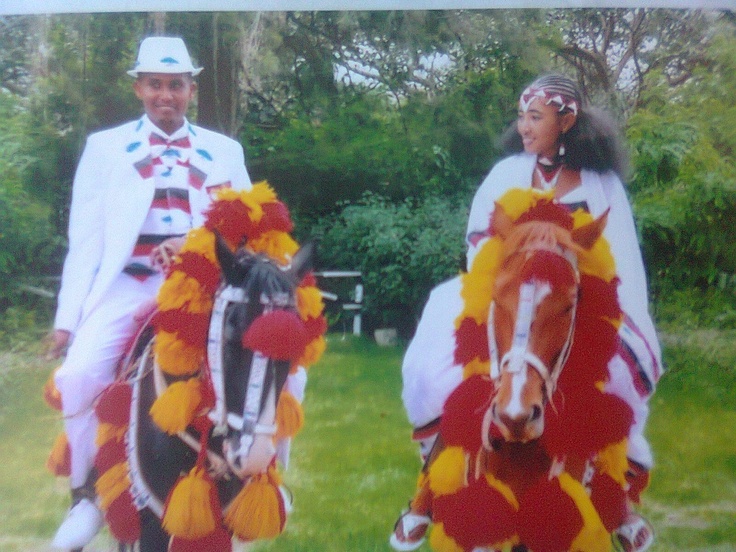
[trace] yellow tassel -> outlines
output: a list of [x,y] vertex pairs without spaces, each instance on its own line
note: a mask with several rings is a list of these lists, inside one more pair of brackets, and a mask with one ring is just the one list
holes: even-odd
[[48,471],[57,476],[64,475],[69,473],[69,448],[67,436],[65,432],[61,432],[57,437],[53,445],[46,462],[46,467]]
[[250,190],[246,192],[240,192],[243,196],[247,195],[249,199],[261,205],[268,203],[273,203],[277,201],[277,196],[274,190],[270,187],[266,181],[261,181],[254,184]]
[[199,281],[183,272],[178,270],[173,270],[169,275],[162,285],[157,298],[157,302],[159,309],[163,311],[174,310],[180,310],[190,313],[210,313],[212,309],[212,296],[208,293],[204,293]]
[[431,532],[429,541],[431,549],[438,552],[464,552],[462,548],[449,536],[445,533],[443,524],[441,522],[434,525]]
[[474,375],[488,375],[490,371],[490,361],[482,361],[476,357],[463,367],[463,379],[466,379]]
[[196,378],[191,378],[185,381],[176,382],[169,386],[156,400],[150,410],[151,419],[165,432],[172,435],[184,430],[192,421],[199,410],[202,398],[200,381]]
[[99,476],[95,484],[95,488],[100,500],[100,504],[103,511],[107,510],[112,502],[113,502],[126,490],[130,488],[131,484],[128,473],[128,464],[126,460],[113,466]]
[[502,240],[498,237],[494,237],[485,243],[477,253],[470,272],[463,274],[461,296],[464,301],[464,312],[458,317],[458,321],[465,317],[471,317],[478,323],[486,322],[492,297],[493,285],[500,262],[502,251]]
[[605,528],[584,487],[567,472],[563,472],[559,477],[559,481],[561,488],[574,502],[583,520],[583,527],[573,541],[569,549],[574,552],[609,552],[612,548],[610,535]]
[[308,368],[318,362],[326,349],[326,340],[321,336],[308,343],[303,353],[298,362],[298,365]]
[[99,423],[95,442],[98,447],[100,447],[112,439],[119,441],[124,438],[128,428],[127,425],[120,426],[107,423]]
[[302,429],[304,422],[304,415],[302,407],[298,400],[292,394],[287,391],[282,391],[278,402],[276,414],[276,421],[277,429],[275,435],[275,439],[280,439],[294,437]]
[[296,289],[297,303],[297,309],[302,320],[307,320],[311,318],[318,318],[322,313],[324,309],[324,304],[320,290],[313,286],[301,286]]
[[626,438],[621,441],[608,446],[599,453],[595,461],[596,466],[600,472],[608,475],[615,481],[625,488],[628,486],[626,475],[629,466],[627,454],[628,442]]
[[244,541],[276,537],[282,532],[285,522],[285,513],[280,504],[280,492],[276,483],[270,479],[267,474],[260,474],[253,477],[233,500],[225,512],[225,524],[233,533],[236,537]]
[[454,446],[445,448],[432,464],[429,471],[429,478],[430,488],[435,496],[439,496],[456,493],[459,490],[466,484],[467,470],[467,457],[465,452],[461,447]]
[[554,191],[546,192],[530,189],[514,188],[505,193],[498,201],[506,213],[515,221],[524,213],[533,207],[542,199],[550,200],[554,199]]
[[187,252],[196,254],[206,259],[214,265],[219,266],[216,256],[215,247],[215,234],[203,226],[189,231],[187,235],[185,243],[179,253],[183,253]]
[[211,502],[212,483],[205,476],[204,470],[196,466],[187,475],[180,479],[169,496],[162,520],[162,526],[170,535],[186,539],[197,539],[207,536],[216,529],[216,522]]
[[249,240],[246,246],[255,253],[262,253],[267,255],[272,259],[282,264],[287,264],[293,255],[298,251],[299,247],[298,243],[291,238],[287,233],[280,231],[270,230],[263,233],[257,237]]
[[511,487],[496,478],[490,473],[486,473],[485,475],[488,485],[498,491],[506,500],[510,504],[518,511],[519,507],[518,501]]
[[179,339],[175,333],[163,331],[158,331],[154,343],[154,350],[158,364],[165,373],[175,376],[185,376],[195,374],[199,369],[204,356],[204,349],[200,347],[190,345]]

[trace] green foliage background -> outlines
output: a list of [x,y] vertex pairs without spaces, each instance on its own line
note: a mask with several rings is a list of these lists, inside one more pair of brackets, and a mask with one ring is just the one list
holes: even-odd
[[[322,237],[322,269],[362,270],[366,281],[366,326],[394,325],[407,336],[432,285],[455,274],[462,264],[464,220],[473,192],[501,154],[498,138],[515,117],[519,90],[540,72],[556,70],[578,78],[588,98],[611,109],[624,128],[633,157],[629,188],[654,299],[677,290],[720,289],[720,302],[730,302],[736,283],[736,130],[736,28],[732,12],[624,8],[620,9],[472,10],[375,12],[109,13],[0,18],[0,113],[7,123],[0,129],[0,313],[0,335],[35,319],[49,317],[54,303],[23,290],[40,285],[53,295],[63,256],[72,177],[87,133],[136,117],[141,111],[124,70],[131,66],[140,37],[161,32],[184,35],[195,58],[207,67],[200,78],[200,99],[189,118],[239,137],[245,148],[248,168],[254,180],[267,179],[293,211],[299,238]],[[619,64],[615,51],[631,46],[636,71]],[[599,41],[594,49],[587,40],[591,32]]]

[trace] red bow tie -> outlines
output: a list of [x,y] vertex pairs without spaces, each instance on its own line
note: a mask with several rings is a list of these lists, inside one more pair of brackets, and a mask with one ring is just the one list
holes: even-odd
[[155,133],[152,133],[149,138],[149,142],[151,146],[161,146],[174,147],[186,149],[191,148],[191,144],[188,136],[170,141]]

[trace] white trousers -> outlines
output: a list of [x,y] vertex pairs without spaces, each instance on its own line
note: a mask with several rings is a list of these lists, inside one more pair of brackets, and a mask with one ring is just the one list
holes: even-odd
[[[462,380],[462,367],[454,362],[455,335],[454,321],[462,312],[464,305],[460,295],[461,287],[460,277],[456,277],[440,284],[432,290],[424,309],[415,334],[407,349],[402,366],[403,389],[402,398],[410,422],[414,428],[422,427],[441,416],[446,399]],[[647,397],[642,397],[635,387],[630,371],[621,357],[616,354],[609,363],[610,380],[606,385],[606,391],[622,398],[634,411],[634,421],[629,436],[628,457],[647,468],[651,468],[653,461],[650,447],[643,434],[648,412]]]
[[72,489],[83,486],[93,465],[97,448],[95,443],[98,421],[94,412],[94,401],[106,387],[114,381],[116,366],[138,327],[133,315],[139,307],[156,296],[163,279],[160,275],[155,275],[142,282],[122,272],[99,305],[83,320],[75,333],[65,359],[55,376],[55,383],[61,395],[65,427],[71,451],[71,465],[70,484]]

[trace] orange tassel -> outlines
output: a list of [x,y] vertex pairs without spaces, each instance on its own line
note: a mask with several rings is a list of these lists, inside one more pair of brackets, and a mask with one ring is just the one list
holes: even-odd
[[429,487],[436,497],[448,494],[454,494],[467,484],[466,482],[468,465],[468,459],[462,447],[448,447],[440,453],[440,454],[429,469]]
[[197,539],[202,538],[214,532],[218,524],[219,513],[213,507],[213,500],[216,496],[213,484],[202,468],[195,466],[188,474],[179,480],[172,490],[167,500],[162,521],[162,526],[170,535],[186,539]]
[[109,507],[122,493],[130,488],[131,484],[128,474],[128,464],[126,460],[113,466],[104,473],[100,475],[95,484],[95,488],[100,500],[101,509],[106,511]]
[[120,441],[124,438],[128,428],[127,425],[120,426],[107,423],[100,423],[98,427],[96,438],[96,446],[101,447],[106,443],[113,439]]
[[44,386],[43,391],[44,399],[48,406],[55,410],[60,411],[62,410],[62,400],[60,392],[56,387],[54,378],[56,371],[56,369],[50,376]]
[[66,477],[70,475],[70,450],[66,433],[62,432],[57,437],[46,462],[46,467],[53,475]]
[[233,500],[225,512],[225,524],[238,538],[244,541],[252,541],[257,539],[274,538],[282,532],[286,521],[286,514],[284,502],[277,483],[266,474],[260,474],[253,477]]
[[198,378],[191,378],[185,381],[176,382],[171,385],[156,399],[149,412],[155,423],[165,432],[172,435],[184,430],[192,421],[199,410],[202,402],[201,383]]
[[309,342],[305,348],[304,352],[298,362],[298,365],[308,368],[318,362],[326,349],[326,340],[321,336]]
[[432,549],[441,552],[463,552],[463,549],[450,537],[445,533],[443,523],[436,523],[434,526],[430,535],[430,545]]
[[276,424],[277,428],[275,438],[280,439],[294,437],[302,429],[304,422],[304,413],[301,405],[293,395],[287,391],[282,391],[278,402],[276,414]]

